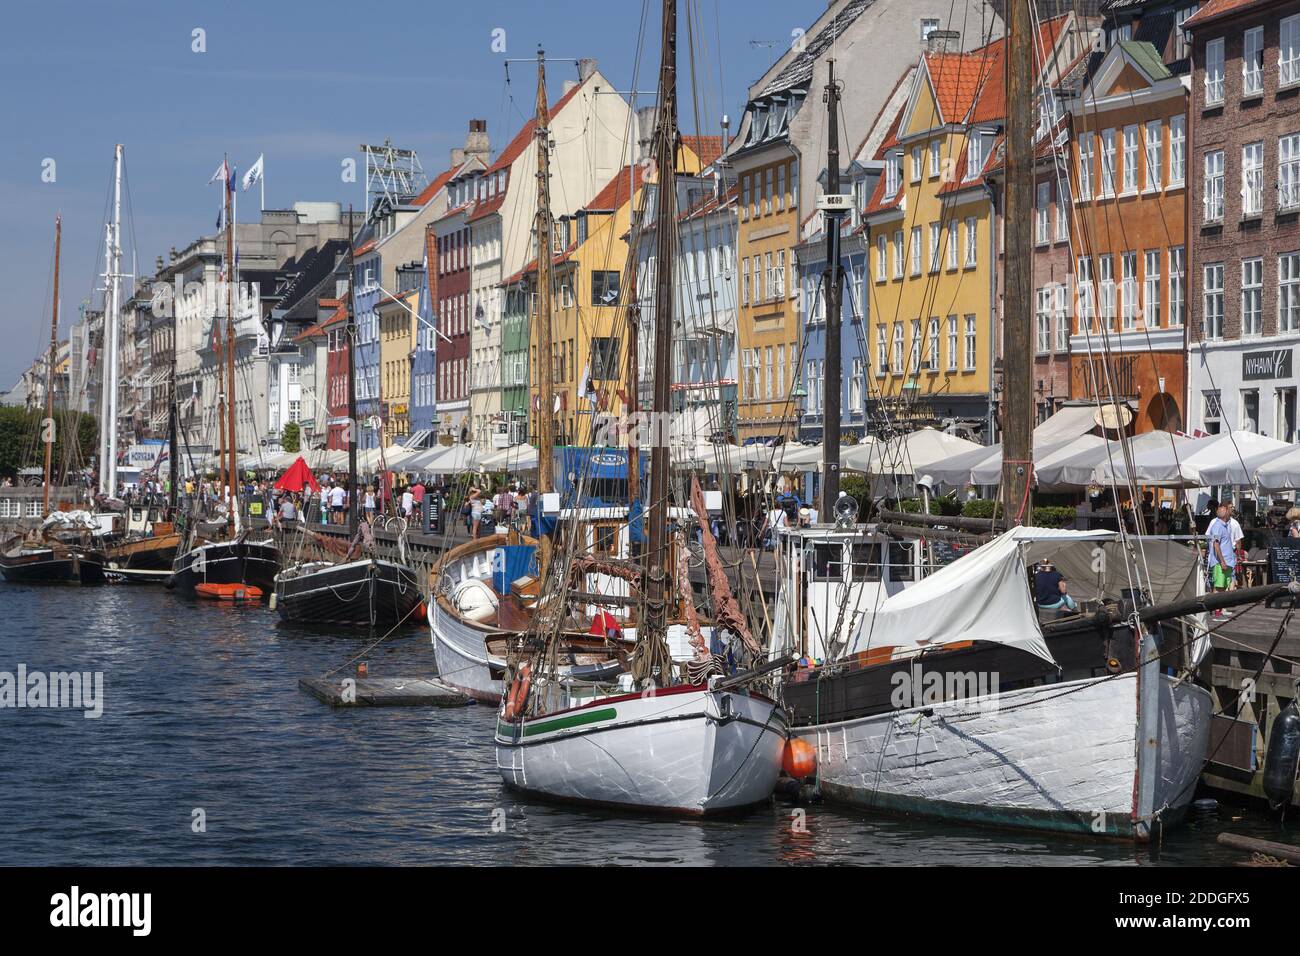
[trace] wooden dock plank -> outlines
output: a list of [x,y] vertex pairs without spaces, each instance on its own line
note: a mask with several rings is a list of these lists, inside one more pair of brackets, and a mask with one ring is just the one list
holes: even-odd
[[329,678],[301,678],[298,687],[318,700],[335,707],[422,706],[455,707],[468,705],[472,700],[435,678],[413,677],[333,677]]

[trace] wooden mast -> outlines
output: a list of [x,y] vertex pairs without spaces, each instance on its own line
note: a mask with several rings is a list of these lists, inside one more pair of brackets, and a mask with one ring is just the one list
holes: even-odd
[[235,355],[237,347],[235,331],[234,306],[235,267],[233,243],[234,225],[231,210],[231,200],[233,189],[233,179],[229,170],[227,157],[225,193],[226,239],[226,294],[227,308],[226,355],[228,389],[226,405],[229,466],[229,493],[228,527],[234,528],[239,501],[236,452],[235,375]]
[[[822,494],[820,515],[822,521],[832,520],[840,485],[840,435],[841,413],[841,310],[842,276],[840,257],[840,227],[842,211],[828,206],[823,215],[826,233],[825,299],[826,303],[825,340],[825,376],[822,438],[823,444]],[[839,91],[834,74],[834,59],[828,61],[828,78],[824,96],[828,111],[827,196],[838,196],[840,189],[840,166],[838,118]]]
[[1028,4],[1022,0],[1006,4],[1007,31],[1005,63],[1007,99],[1006,150],[1006,191],[1004,199],[1005,246],[1004,251],[1005,286],[1002,335],[1003,346],[1002,433],[1003,460],[1002,485],[1008,526],[1033,523],[1030,497],[1033,469],[1032,430],[1034,403],[1032,376],[1033,362],[1032,241],[1030,232],[1033,215],[1032,164],[1034,58]]
[[53,426],[54,370],[57,358],[57,336],[59,309],[60,266],[61,244],[61,216],[56,215],[56,226],[54,256],[53,291],[50,345],[46,377],[45,421],[42,426],[44,445],[44,512],[47,516],[50,511],[52,452],[55,436]]
[[350,538],[356,536],[358,521],[357,443],[357,416],[355,374],[355,349],[354,266],[354,237],[352,231],[353,218],[351,205],[349,205],[348,220],[349,245],[348,250],[348,297],[345,305],[346,311],[345,337],[347,345],[348,424],[347,429],[349,463],[348,496],[348,525]]
[[554,491],[553,461],[554,455],[554,386],[551,288],[553,223],[551,217],[549,189],[549,114],[545,84],[545,51],[539,47],[537,54],[537,83],[535,129],[538,161],[537,183],[538,205],[535,227],[538,272],[537,361],[539,388],[537,419],[538,425],[539,493]]
[[671,409],[672,348],[673,344],[676,225],[675,165],[678,141],[676,89],[677,21],[676,0],[664,0],[658,115],[655,148],[657,181],[655,214],[656,250],[652,415],[648,513],[646,619],[638,634],[638,649],[634,666],[634,678],[641,684],[665,685],[670,678],[671,658],[666,642],[669,571],[668,525],[669,437],[668,417]]

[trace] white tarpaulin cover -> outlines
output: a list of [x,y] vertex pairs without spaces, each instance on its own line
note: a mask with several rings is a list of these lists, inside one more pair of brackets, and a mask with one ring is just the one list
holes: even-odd
[[[1296,451],[1299,446],[1279,441],[1270,447],[1261,447],[1258,437],[1250,433],[1236,432],[1233,437],[1241,454],[1232,454],[1225,460],[1203,465],[1199,469],[1201,481],[1206,486],[1228,485],[1239,486],[1254,486],[1257,469]],[[1233,445],[1227,444],[1224,450],[1231,451]],[[1264,438],[1267,443],[1273,440]]]
[[1024,527],[1013,529],[913,585],[885,599],[873,613],[864,614],[850,644],[849,654],[882,647],[912,648],[978,640],[1015,647],[1054,663],[1040,631],[1021,543],[1050,542],[1104,541],[1116,537],[1115,533]]
[[1072,440],[1090,432],[1096,427],[1096,407],[1090,404],[1079,406],[1064,406],[1046,420],[1035,427],[1033,434],[1034,447],[1058,444]]
[[[1098,480],[1100,467],[1112,460],[1121,462],[1124,454],[1120,441],[1106,440],[1084,450],[1061,459],[1045,461],[1036,467],[1039,486],[1083,488]],[[1192,440],[1161,431],[1139,434],[1129,439],[1130,449],[1135,458],[1140,457],[1150,451],[1163,449],[1167,453],[1172,445],[1180,449]]]
[[975,443],[933,428],[927,427],[910,433],[899,439],[875,442],[869,446],[870,455],[864,454],[863,445],[842,451],[842,468],[867,472],[878,475],[895,474],[911,478],[914,473],[922,473],[927,466],[964,453],[984,448]]
[[1167,443],[1133,455],[1133,467],[1131,471],[1123,459],[1100,465],[1096,474],[1101,483],[1133,481],[1138,484],[1174,487],[1203,487],[1209,484],[1201,475],[1201,468],[1225,468],[1237,462],[1249,451],[1264,451],[1285,446],[1282,441],[1239,431],[1194,439],[1175,449]]
[[1260,487],[1267,490],[1290,490],[1300,488],[1300,446],[1292,446],[1291,450],[1256,468],[1255,478]]

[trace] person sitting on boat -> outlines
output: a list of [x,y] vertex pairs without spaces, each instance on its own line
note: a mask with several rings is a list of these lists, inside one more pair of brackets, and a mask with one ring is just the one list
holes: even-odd
[[1063,575],[1048,562],[1044,562],[1035,573],[1035,594],[1037,606],[1045,610],[1062,610],[1073,612],[1078,610],[1078,605],[1069,593]]

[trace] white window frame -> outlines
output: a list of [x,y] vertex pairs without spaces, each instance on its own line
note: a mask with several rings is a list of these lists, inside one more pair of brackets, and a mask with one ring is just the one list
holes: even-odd
[[1241,260],[1241,338],[1256,338],[1263,334],[1263,260],[1257,256]]
[[1161,283],[1162,279],[1161,250],[1145,250],[1144,258],[1143,289],[1143,318],[1146,328],[1153,329],[1161,327]]
[[1279,48],[1278,59],[1279,69],[1278,80],[1279,88],[1285,88],[1300,84],[1300,13],[1281,20],[1279,26]]
[[1205,106],[1208,108],[1222,105],[1224,101],[1224,37],[1217,37],[1206,42],[1205,47],[1203,72],[1204,76]]
[[1116,132],[1113,128],[1104,130],[1101,134],[1100,163],[1101,167],[1100,176],[1100,199],[1115,198],[1116,146]]
[[1154,120],[1146,123],[1143,128],[1144,134],[1145,174],[1144,189],[1149,192],[1158,192],[1162,187],[1163,161],[1163,122],[1159,120]]
[[1180,114],[1170,117],[1169,126],[1170,131],[1169,168],[1169,187],[1174,188],[1184,186],[1186,176],[1186,117]]
[[1300,208],[1300,132],[1280,136],[1278,142],[1277,206],[1279,210],[1292,210]]
[[947,317],[948,329],[947,333],[948,341],[948,358],[947,367],[948,371],[956,371],[958,367],[958,316],[954,314]]
[[887,235],[883,232],[877,237],[876,262],[876,282],[885,282],[888,276],[888,242]]
[[1085,202],[1091,200],[1093,195],[1094,134],[1090,132],[1080,133],[1078,140],[1078,151],[1077,176],[1079,185],[1078,199]]
[[1124,127],[1122,133],[1123,158],[1122,181],[1122,195],[1126,196],[1136,194],[1138,187],[1138,156],[1139,152],[1138,133],[1138,127],[1135,123]]
[[1241,198],[1242,218],[1254,218],[1263,214],[1263,142],[1246,143],[1242,148],[1241,171]]
[[1169,248],[1169,327],[1183,327],[1186,319],[1186,270],[1185,247],[1179,246]]
[[1280,254],[1278,258],[1278,334],[1300,332],[1300,251]]
[[1263,26],[1256,26],[1245,30],[1243,34],[1241,63],[1242,79],[1242,92],[1243,98],[1263,95],[1263,69],[1264,61]]
[[977,267],[978,259],[978,233],[976,217],[966,217],[965,222],[965,235],[966,239],[965,250],[965,268],[972,269]]
[[1206,340],[1219,340],[1223,338],[1224,324],[1224,263],[1206,263],[1203,269],[1203,300],[1202,333]]
[[1204,153],[1204,172],[1203,221],[1207,223],[1222,222],[1224,217],[1224,150],[1211,150]]
[[978,345],[977,320],[975,314],[967,314],[964,321],[965,325],[964,371],[975,371],[978,365]]

